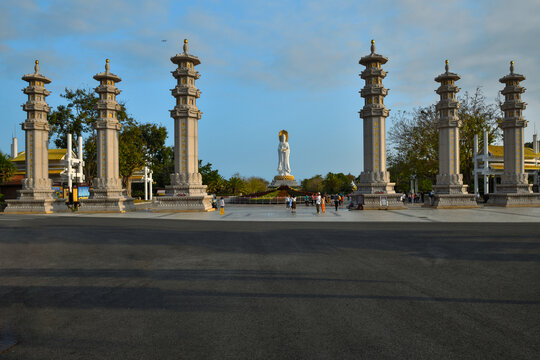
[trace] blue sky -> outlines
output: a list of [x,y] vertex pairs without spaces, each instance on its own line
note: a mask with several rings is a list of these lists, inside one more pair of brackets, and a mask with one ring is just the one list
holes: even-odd
[[[516,71],[527,76],[524,100],[529,104],[524,116],[529,122],[525,140],[530,141],[535,125],[540,129],[540,48],[537,37],[540,32],[540,0],[498,1],[385,1],[231,1],[79,0],[61,1],[1,0],[0,5],[0,151],[9,152],[13,128],[17,128],[20,151],[25,146],[19,124],[26,118],[21,108],[26,96],[20,91],[25,85],[20,76],[33,71],[33,60],[39,59],[42,73],[52,79],[48,101],[52,107],[65,103],[59,96],[65,88],[95,87],[94,74],[103,71],[105,58],[110,58],[112,72],[122,77],[120,99],[126,103],[129,112],[137,121],[158,123],[173,131],[169,110],[175,105],[169,90],[174,86],[170,57],[181,51],[183,38],[189,38],[191,52],[201,58],[199,87],[203,93],[197,104],[204,114],[199,124],[199,157],[213,164],[226,177],[238,172],[244,176],[262,176],[269,180],[276,174],[278,131],[285,128],[290,134],[292,173],[299,179],[331,171],[358,174],[362,171],[362,122],[358,115],[362,102],[358,92],[363,85],[358,75],[363,70],[357,60],[368,52],[371,38],[376,40],[377,52],[389,57],[386,69],[389,73],[383,84],[391,90],[385,102],[391,114],[436,102],[434,77],[443,71],[445,58],[450,60],[451,70],[461,75],[459,85],[463,92],[481,86],[489,100],[494,100],[502,86],[497,80],[508,72],[509,60],[516,60]],[[391,126],[392,114],[386,127]]]

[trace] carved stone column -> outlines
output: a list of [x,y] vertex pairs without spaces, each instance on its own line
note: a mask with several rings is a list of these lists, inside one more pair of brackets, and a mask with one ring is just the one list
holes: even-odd
[[458,115],[458,110],[460,105],[456,98],[456,93],[460,90],[455,83],[461,78],[456,74],[449,71],[449,67],[448,60],[446,60],[445,73],[441,74],[435,78],[435,81],[441,84],[436,91],[440,96],[440,100],[435,108],[439,113],[439,120],[438,124],[439,134],[439,173],[436,178],[437,183],[434,187],[435,193],[433,206],[439,208],[466,208],[477,207],[474,194],[467,194],[467,185],[463,185],[463,177],[460,171],[460,151],[459,130],[461,126],[461,121]]
[[497,184],[497,192],[489,194],[488,205],[494,205],[511,207],[530,206],[540,206],[540,196],[536,193],[532,193],[532,186],[528,181],[528,176],[525,172],[524,165],[524,129],[527,125],[527,121],[523,118],[523,112],[526,108],[526,103],[522,100],[521,95],[525,92],[525,88],[521,86],[520,82],[525,80],[525,76],[514,73],[514,61],[510,62],[510,73],[498,80],[506,86],[500,93],[506,98],[501,107],[504,113],[503,121],[499,125],[503,130],[504,152],[504,173],[501,179],[501,184]]
[[119,132],[122,126],[117,118],[117,112],[121,109],[115,97],[121,92],[115,85],[120,82],[121,78],[110,72],[109,59],[106,59],[105,72],[96,74],[93,78],[101,83],[95,90],[99,97],[97,104],[98,118],[94,124],[97,134],[96,144],[97,156],[97,176],[94,180],[94,187],[91,191],[89,199],[83,200],[80,211],[87,212],[123,212],[134,209],[133,199],[126,196],[122,187],[122,183],[119,172]]
[[48,213],[68,210],[63,199],[56,199],[49,176],[48,151],[48,140],[49,124],[47,120],[47,116],[50,110],[45,98],[51,93],[44,86],[52,81],[39,73],[39,61],[35,60],[35,73],[25,75],[21,78],[29,84],[22,91],[29,96],[27,101],[23,106],[23,110],[27,113],[27,117],[21,128],[25,131],[26,142],[25,157],[26,175],[22,182],[22,190],[18,191],[18,200],[7,200],[8,207],[4,209],[6,213]]
[[386,154],[385,123],[390,111],[384,106],[384,99],[389,90],[383,87],[382,81],[388,73],[381,68],[389,59],[376,53],[373,39],[370,54],[361,58],[359,63],[367,68],[360,75],[365,81],[365,86],[360,92],[366,103],[360,112],[360,116],[363,120],[363,127],[364,171],[360,174],[360,178],[355,195],[358,202],[362,203],[364,209],[377,209],[404,208],[403,204],[400,200],[400,195],[395,193],[394,184],[390,182],[390,175],[386,168]]
[[206,186],[202,184],[202,177],[198,170],[198,123],[202,113],[197,107],[197,101],[201,93],[196,86],[195,82],[201,75],[193,68],[201,63],[198,57],[193,55],[188,52],[187,38],[184,42],[183,52],[171,57],[171,61],[178,66],[172,73],[177,83],[171,91],[177,104],[170,112],[174,122],[174,173],[170,176],[171,184],[166,187],[166,196],[153,198],[155,210],[160,211],[207,211],[212,210],[211,201],[212,197],[206,193]]

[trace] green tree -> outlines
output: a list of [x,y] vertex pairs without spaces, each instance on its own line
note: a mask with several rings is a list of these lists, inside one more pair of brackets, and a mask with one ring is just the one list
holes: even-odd
[[438,115],[434,105],[427,107],[423,107],[415,109],[411,112],[397,112],[396,116],[393,120],[393,125],[389,131],[388,135],[389,141],[392,145],[388,158],[388,169],[391,175],[391,181],[396,183],[396,189],[400,191],[408,191],[409,187],[409,180],[412,174],[418,178],[424,180],[423,184],[427,184],[428,189],[420,189],[425,191],[429,190],[434,182],[438,171],[438,131],[437,127],[438,119]]
[[143,142],[143,148],[145,160],[148,164],[153,163],[158,154],[164,150],[165,146],[165,141],[167,137],[167,130],[165,127],[149,123],[138,125],[141,135]]
[[131,189],[132,177],[135,171],[139,170],[145,166],[144,145],[144,141],[141,130],[137,123],[131,122],[123,125],[119,138],[119,170],[122,180],[123,185],[126,189],[127,195],[131,197]]
[[302,180],[301,185],[301,186],[304,191],[311,192],[321,192],[324,190],[323,179],[322,175],[314,175],[316,176],[306,179]]
[[170,184],[170,176],[174,171],[174,148],[171,146],[164,146],[161,150],[156,153],[154,157],[152,162],[153,178],[158,188],[162,188]]
[[[474,93],[465,92],[463,96],[458,97],[461,105],[458,113],[462,122],[462,126],[460,130],[460,166],[464,184],[473,185],[473,162],[472,160],[474,152],[474,135],[479,135],[479,148],[482,149],[484,140],[482,135],[486,130],[488,133],[488,145],[501,138],[502,133],[498,125],[502,118],[502,113],[498,104],[488,104],[486,98],[480,88],[477,88]],[[500,104],[500,98],[496,101]]]
[[229,194],[236,195],[237,195],[243,192],[245,188],[245,182],[243,178],[237,173],[236,173],[228,179],[226,183],[226,188]]
[[267,190],[269,183],[268,181],[260,177],[255,177],[253,176],[246,179],[244,179],[245,185],[245,192],[248,194],[258,193],[259,192],[263,192]]
[[83,136],[87,137],[93,135],[94,131],[92,125],[98,115],[96,107],[98,98],[93,89],[78,89],[74,90],[66,88],[60,96],[68,101],[67,106],[60,105],[48,115],[48,119],[50,126],[50,136],[57,148],[67,148],[67,134],[73,134],[75,144],[79,136]]
[[225,191],[225,181],[223,177],[219,174],[218,170],[212,168],[212,163],[206,163],[203,167],[202,160],[199,160],[199,172],[202,177],[202,181],[204,185],[207,185],[207,193],[219,193]]
[[10,178],[12,177],[16,170],[15,166],[12,162],[7,154],[3,154],[0,150],[0,182],[5,182]]

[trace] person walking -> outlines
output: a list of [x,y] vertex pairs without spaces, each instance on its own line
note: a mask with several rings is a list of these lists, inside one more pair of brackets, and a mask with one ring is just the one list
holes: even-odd
[[320,193],[317,193],[317,196],[315,200],[316,204],[316,209],[318,215],[320,213],[321,199]]
[[296,213],[297,200],[295,196],[291,197],[291,210],[293,214],[297,214]]
[[338,209],[338,208],[340,204],[340,200],[339,196],[336,196],[334,202],[335,206],[335,210],[337,213]]
[[290,206],[290,199],[288,195],[285,200],[286,208],[288,209]]
[[224,215],[225,213],[225,204],[224,197],[221,197],[220,200],[220,215]]
[[325,201],[326,195],[322,197],[321,200],[321,207],[322,213],[325,213],[325,207],[326,199]]

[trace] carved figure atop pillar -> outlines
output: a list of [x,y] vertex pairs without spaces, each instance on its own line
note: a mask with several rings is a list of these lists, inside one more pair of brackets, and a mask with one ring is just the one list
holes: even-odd
[[35,59],[34,73],[25,75],[21,78],[29,84],[22,91],[29,96],[27,102],[23,105],[23,109],[27,114],[26,120],[21,124],[26,136],[26,147],[25,151],[26,175],[22,182],[22,190],[18,190],[18,200],[7,200],[8,207],[4,209],[6,213],[48,213],[67,210],[64,201],[55,198],[52,188],[52,182],[49,177],[48,152],[48,140],[49,124],[47,120],[47,116],[50,110],[45,98],[51,93],[44,86],[52,81],[40,73],[39,61]]
[[449,63],[447,59],[445,62],[445,72],[437,76],[434,80],[441,84],[435,92],[440,95],[440,99],[435,108],[439,113],[439,120],[438,124],[439,134],[439,173],[436,178],[437,184],[434,186],[435,194],[433,206],[440,208],[460,208],[477,207],[475,200],[475,194],[467,194],[467,186],[463,184],[463,177],[460,171],[460,152],[459,129],[462,125],[457,112],[460,106],[455,94],[460,90],[456,85],[456,81],[460,79],[458,75],[449,71]]

